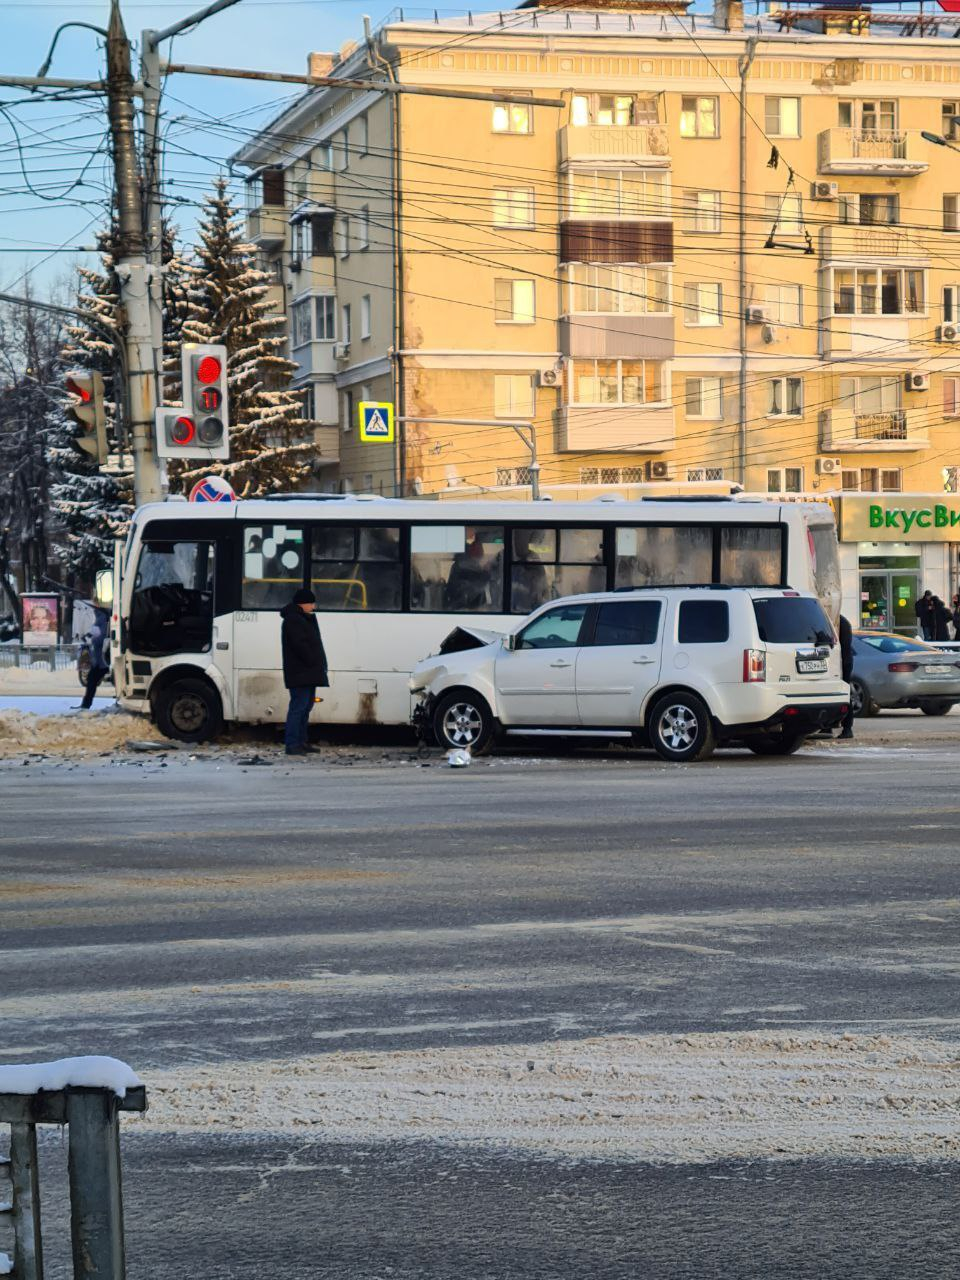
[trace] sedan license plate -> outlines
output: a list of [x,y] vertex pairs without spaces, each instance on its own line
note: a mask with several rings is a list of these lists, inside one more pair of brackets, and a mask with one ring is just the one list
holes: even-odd
[[924,667],[924,673],[928,675],[945,676],[948,674],[943,665],[928,665]]
[[797,669],[800,674],[821,673],[827,672],[827,660],[819,658],[815,659],[801,659],[797,658]]

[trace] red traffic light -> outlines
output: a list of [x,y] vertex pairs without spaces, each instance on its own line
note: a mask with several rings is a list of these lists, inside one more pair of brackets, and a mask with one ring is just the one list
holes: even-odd
[[170,435],[172,443],[182,446],[191,443],[195,435],[195,425],[192,419],[182,416],[177,418],[170,428]]
[[197,364],[195,374],[197,381],[204,385],[208,385],[218,381],[221,375],[221,361],[214,356],[206,355]]
[[66,383],[66,388],[69,393],[76,396],[85,404],[91,402],[93,397],[92,386],[83,384],[67,376]]

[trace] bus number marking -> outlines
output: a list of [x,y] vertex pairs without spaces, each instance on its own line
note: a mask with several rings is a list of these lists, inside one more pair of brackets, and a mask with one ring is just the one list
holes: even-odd
[[256,613],[252,611],[239,611],[235,613],[235,620],[239,623],[254,622],[256,619]]

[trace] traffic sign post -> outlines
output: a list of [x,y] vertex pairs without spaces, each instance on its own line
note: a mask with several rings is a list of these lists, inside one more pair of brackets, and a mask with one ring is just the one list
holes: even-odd
[[360,441],[366,443],[393,443],[395,439],[395,419],[393,402],[360,402],[358,407]]

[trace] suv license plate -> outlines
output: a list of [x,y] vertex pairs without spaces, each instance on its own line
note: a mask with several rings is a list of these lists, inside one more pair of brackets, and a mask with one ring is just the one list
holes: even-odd
[[827,663],[826,659],[797,659],[797,668],[798,672],[803,674],[816,673],[825,673],[827,670]]

